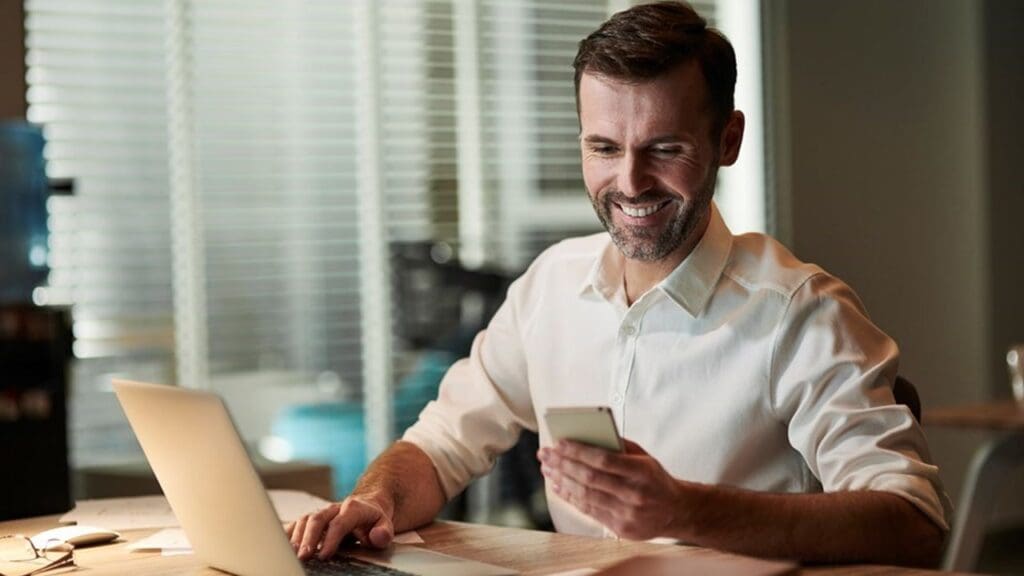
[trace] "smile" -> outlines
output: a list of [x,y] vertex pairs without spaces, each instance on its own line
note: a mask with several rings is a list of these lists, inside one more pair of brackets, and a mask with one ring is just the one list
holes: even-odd
[[653,214],[669,204],[670,200],[666,200],[657,204],[641,207],[636,207],[617,204],[618,207],[627,215],[634,218],[642,218]]

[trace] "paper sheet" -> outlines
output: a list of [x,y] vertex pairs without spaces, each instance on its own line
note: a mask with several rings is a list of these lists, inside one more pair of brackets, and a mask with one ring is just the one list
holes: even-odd
[[161,530],[147,537],[131,543],[126,548],[131,551],[153,551],[157,550],[170,551],[191,551],[191,546],[183,530],[179,528],[171,528]]
[[396,544],[420,544],[425,542],[416,531],[408,531],[395,535],[393,542]]
[[177,525],[177,521],[163,495],[142,497],[88,500],[77,502],[75,508],[61,517],[60,522],[73,522],[101,527],[117,531],[134,529],[157,528]]
[[[61,517],[60,521],[91,525],[117,531],[137,529],[167,528],[180,526],[164,496],[146,496],[141,497],[87,500],[77,502],[75,508]],[[317,511],[330,504],[325,500],[300,491],[282,490],[269,490],[269,496],[282,522],[290,522],[306,514]]]
[[304,492],[291,490],[269,490],[271,501],[282,523],[291,522],[298,519],[303,515],[318,511],[330,505],[331,502]]
[[[131,551],[161,551],[165,555],[171,555],[191,553],[191,546],[183,530],[179,528],[170,528],[156,532],[150,536],[131,543],[126,547]],[[415,544],[425,542],[414,530],[395,535],[394,544]]]

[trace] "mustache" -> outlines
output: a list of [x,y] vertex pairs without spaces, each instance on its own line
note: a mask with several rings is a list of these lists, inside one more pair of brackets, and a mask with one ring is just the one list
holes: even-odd
[[636,206],[656,204],[676,199],[676,196],[664,191],[656,190],[651,190],[644,193],[639,196],[631,197],[617,190],[608,190],[602,194],[602,199],[606,202],[612,202],[620,205],[627,206],[638,205]]

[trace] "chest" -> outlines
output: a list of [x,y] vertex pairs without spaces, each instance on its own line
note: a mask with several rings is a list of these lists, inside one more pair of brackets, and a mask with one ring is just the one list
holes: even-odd
[[[542,314],[526,333],[529,385],[537,415],[552,406],[606,405],[611,408],[621,435],[662,454],[666,463],[685,457],[691,461],[686,467],[698,468],[702,452],[677,449],[681,446],[722,446],[751,434],[776,433],[779,428],[769,409],[769,367],[775,319],[751,302],[715,301],[696,318],[665,296],[621,312],[606,302],[563,302],[559,313]],[[542,443],[546,434],[541,424]]]

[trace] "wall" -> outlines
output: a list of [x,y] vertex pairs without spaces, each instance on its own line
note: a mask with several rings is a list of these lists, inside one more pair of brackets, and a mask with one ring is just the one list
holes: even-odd
[[[1007,0],[968,2],[958,0],[856,1],[789,0],[769,4],[771,13],[765,29],[775,68],[769,70],[778,164],[775,179],[782,237],[801,258],[819,263],[851,284],[860,295],[876,323],[896,338],[903,351],[901,372],[917,385],[926,406],[980,401],[1009,395],[1003,358],[1009,341],[1024,340],[1024,305],[1020,246],[1024,246],[1024,228],[1013,222],[1022,213],[1020,74],[1019,56],[1024,50],[1019,31],[1022,4]],[[950,493],[958,496],[969,458],[986,435],[925,428]],[[1008,493],[1020,508],[1022,496]]]
[[24,119],[26,114],[25,53],[24,48],[23,5],[21,0],[0,0],[0,120],[11,119]]
[[[986,123],[985,148],[985,169],[990,207],[990,227],[989,232],[993,341],[995,350],[1004,350],[1012,342],[1024,342],[1024,113],[1021,108],[1024,91],[1024,33],[1024,5],[1018,0],[986,0],[983,11],[984,101]],[[1002,377],[1005,364],[1002,358],[993,358],[996,385],[993,394],[1005,396],[1009,394]]]

